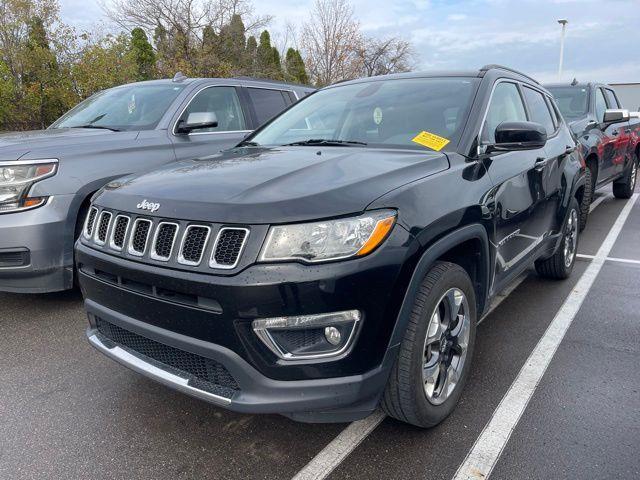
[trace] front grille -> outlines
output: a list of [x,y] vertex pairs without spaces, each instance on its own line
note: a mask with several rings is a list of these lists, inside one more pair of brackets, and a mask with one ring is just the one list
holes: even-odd
[[211,267],[224,268],[230,269],[235,267],[238,261],[248,234],[248,229],[230,228],[224,228],[220,230],[217,238],[211,261]]
[[144,254],[151,227],[151,221],[146,219],[137,219],[134,224],[130,240],[129,253],[134,255],[141,256]]
[[198,265],[201,261],[205,246],[209,236],[210,228],[206,226],[194,225],[190,225],[187,229],[184,235],[180,254],[178,260],[181,263],[189,265]]
[[93,207],[92,207],[89,212],[88,216],[87,217],[85,228],[85,237],[89,239],[92,235],[97,213],[98,212],[97,208]]
[[129,217],[120,215],[116,217],[113,229],[111,238],[110,247],[119,250],[123,248],[125,240],[126,234],[130,221]]
[[252,259],[243,259],[249,244],[249,237],[257,232],[258,236],[266,234],[267,226],[248,227],[240,226],[226,226],[213,223],[196,224],[188,220],[168,219],[156,219],[134,213],[119,212],[91,206],[84,225],[82,239],[84,243],[110,254],[142,262],[148,262],[157,266],[161,262],[169,268],[203,272],[217,270],[224,275],[228,269],[230,274],[237,269],[246,267]]
[[233,377],[223,365],[211,359],[169,346],[160,343],[134,333],[96,317],[96,325],[99,333],[119,346],[138,356],[142,356],[144,360],[176,375],[189,379],[189,384],[195,388],[228,398],[232,397],[235,392],[239,390],[239,386]]
[[164,223],[164,222],[159,225],[154,238],[153,247],[151,254],[151,258],[158,260],[166,261],[170,259],[173,248],[175,242],[178,225],[174,223]]
[[106,242],[107,234],[112,217],[112,214],[109,212],[103,211],[99,218],[98,226],[96,234],[96,242],[100,244],[104,244]]

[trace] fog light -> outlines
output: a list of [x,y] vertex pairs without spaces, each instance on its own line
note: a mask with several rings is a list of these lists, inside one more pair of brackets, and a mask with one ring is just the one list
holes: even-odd
[[260,319],[252,321],[252,328],[260,340],[275,354],[280,358],[286,360],[296,360],[322,358],[339,356],[347,350],[352,343],[358,328],[361,318],[360,312],[356,310],[312,315]]
[[331,326],[332,327],[326,327],[324,331],[325,337],[328,342],[332,345],[334,345],[334,346],[339,344],[341,340],[341,335],[339,330],[335,327]]

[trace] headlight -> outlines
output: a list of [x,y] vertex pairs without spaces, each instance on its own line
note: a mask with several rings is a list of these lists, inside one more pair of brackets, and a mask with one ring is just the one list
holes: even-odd
[[365,255],[371,252],[385,240],[395,223],[396,217],[396,212],[391,210],[379,210],[370,212],[361,216],[323,221],[311,223],[276,226],[271,227],[265,244],[260,255],[260,260],[266,262],[270,261],[299,260],[311,263],[333,260]]
[[46,197],[27,197],[28,193],[32,185],[36,182],[55,174],[58,162],[57,160],[35,160],[33,161],[22,161],[0,162],[0,213],[7,213],[27,209],[34,208],[43,204],[46,202]]

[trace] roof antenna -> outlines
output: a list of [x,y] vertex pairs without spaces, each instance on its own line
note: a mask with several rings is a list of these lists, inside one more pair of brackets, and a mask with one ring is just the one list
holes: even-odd
[[182,72],[178,71],[173,78],[173,80],[171,81],[178,83],[176,82],[181,82],[187,79],[188,77],[183,74]]
[[571,83],[571,86],[576,86],[578,83],[577,79],[575,77]]

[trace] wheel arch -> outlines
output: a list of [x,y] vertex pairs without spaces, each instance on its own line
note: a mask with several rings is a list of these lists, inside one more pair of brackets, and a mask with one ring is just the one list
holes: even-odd
[[394,353],[401,342],[413,307],[413,300],[425,276],[436,261],[447,261],[458,264],[469,273],[476,292],[476,300],[478,316],[485,310],[487,302],[491,276],[489,240],[485,227],[480,224],[475,223],[467,225],[447,234],[424,249],[414,268],[401,305],[390,340],[384,364],[392,365],[395,358]]

